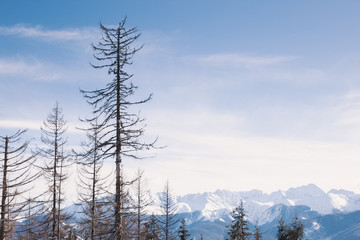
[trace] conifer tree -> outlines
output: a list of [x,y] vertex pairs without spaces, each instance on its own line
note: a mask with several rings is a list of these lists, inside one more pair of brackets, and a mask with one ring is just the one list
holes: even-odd
[[277,229],[277,239],[280,240],[287,240],[287,235],[288,229],[287,231],[287,226],[284,221],[282,217],[281,217],[278,224]]
[[144,232],[144,240],[160,240],[160,229],[158,225],[156,216],[153,214],[152,214],[149,219],[149,221],[145,223]]
[[291,240],[299,240],[303,239],[304,231],[304,225],[300,219],[299,219],[296,214],[295,216],[289,227],[288,232],[288,239]]
[[254,239],[257,240],[261,240],[262,239],[262,235],[260,230],[258,226],[256,225],[255,224],[254,235]]
[[233,220],[230,226],[228,226],[229,230],[227,234],[228,234],[227,240],[244,240],[249,239],[250,235],[251,237],[251,231],[250,233],[246,218],[245,210],[243,205],[243,201],[241,201],[239,206],[234,209],[231,215],[233,219]]
[[181,222],[181,224],[178,231],[178,235],[180,239],[181,240],[187,240],[190,235],[188,232],[188,230],[186,228],[186,224],[185,219],[182,219]]
[[303,239],[304,231],[304,225],[301,220],[300,221],[296,214],[292,222],[289,226],[285,224],[283,219],[282,217],[280,218],[278,228],[277,226],[278,231],[277,236],[278,240],[299,240]]
[[97,45],[93,45],[94,55],[99,64],[92,65],[96,69],[106,68],[112,79],[108,83],[104,88],[91,91],[81,90],[88,103],[93,106],[93,113],[95,117],[86,120],[92,121],[96,118],[101,120],[99,123],[103,145],[103,153],[105,158],[115,158],[115,189],[114,212],[114,239],[119,240],[123,240],[125,228],[124,219],[125,211],[124,204],[126,192],[123,188],[122,164],[124,157],[130,157],[137,158],[136,153],[141,150],[145,150],[153,147],[154,143],[143,143],[140,138],[144,133],[143,119],[139,115],[130,112],[129,107],[147,102],[151,99],[151,95],[143,100],[137,101],[131,101],[130,97],[132,96],[137,88],[131,81],[133,75],[126,72],[126,66],[132,64],[131,60],[134,55],[140,48],[133,47],[134,42],[138,39],[140,35],[136,28],[125,28],[126,18],[121,21],[117,27],[106,27],[100,23],[100,28],[103,34],[102,39]]

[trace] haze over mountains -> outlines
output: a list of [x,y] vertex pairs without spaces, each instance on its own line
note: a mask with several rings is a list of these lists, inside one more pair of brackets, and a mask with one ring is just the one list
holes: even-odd
[[[242,200],[244,204],[250,229],[252,231],[255,224],[259,226],[263,235],[263,239],[268,240],[276,239],[278,221],[282,217],[286,223],[290,223],[296,214],[301,219],[305,226],[305,239],[348,240],[356,240],[360,239],[360,195],[350,191],[342,190],[332,190],[325,192],[314,184],[292,188],[285,191],[281,190],[268,194],[258,190],[244,191],[234,192],[226,190],[218,190],[214,192],[210,192],[191,194],[176,197],[176,202],[178,209],[178,218],[186,220],[187,227],[191,235],[194,240],[199,240],[201,233],[208,240],[224,239],[227,230],[226,226],[230,224],[232,220],[230,214],[232,211]],[[154,213],[160,214],[158,206],[160,193],[152,194],[154,204],[148,208],[148,214]],[[67,210],[70,212],[77,212],[72,206]]]
[[293,188],[286,191],[281,190],[268,194],[258,190],[239,192],[233,192],[226,190],[218,190],[214,192],[208,192],[196,194],[191,194],[177,197],[178,204],[180,212],[188,212],[201,211],[204,218],[209,220],[217,218],[222,211],[226,210],[231,211],[242,199],[248,214],[248,219],[253,222],[258,221],[259,225],[270,221],[265,214],[268,209],[278,204],[283,204],[286,206],[293,206],[304,205],[309,207],[320,214],[329,214],[339,212],[350,212],[360,210],[360,194],[356,194],[352,192],[344,190],[331,190],[326,193],[314,184]]
[[291,188],[286,191],[281,190],[268,194],[258,190],[239,192],[233,192],[226,190],[218,190],[214,192],[209,192],[194,194],[190,194],[177,197],[177,202],[181,218],[186,218],[190,231],[197,240],[201,233],[209,239],[222,239],[226,231],[225,226],[231,222],[230,214],[233,209],[242,199],[246,210],[251,229],[255,223],[260,226],[264,235],[264,239],[276,239],[276,227],[281,216],[285,219],[286,222],[290,222],[295,215],[299,216],[305,224],[305,234],[308,239],[360,239],[360,195],[346,190],[332,190],[325,192],[314,184],[304,186]]

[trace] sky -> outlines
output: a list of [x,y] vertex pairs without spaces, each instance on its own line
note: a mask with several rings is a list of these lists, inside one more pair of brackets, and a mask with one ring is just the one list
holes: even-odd
[[[81,126],[79,119],[90,115],[91,109],[80,93],[79,89],[91,90],[102,87],[112,79],[105,70],[93,69],[89,63],[95,63],[91,46],[101,38],[99,23],[109,26],[117,24],[127,16],[127,27],[136,27],[141,35],[136,46],[144,45],[126,71],[134,74],[133,81],[139,86],[134,98],[143,99],[153,92],[153,100],[131,111],[139,111],[146,120],[146,141],[159,137],[158,145],[167,147],[138,154],[146,158],[141,160],[124,159],[125,173],[130,177],[139,168],[144,170],[152,191],[161,191],[167,179],[177,194],[183,194],[227,189],[235,191],[258,189],[268,192],[313,183],[325,191],[342,188],[360,193],[360,181],[357,176],[360,169],[360,41],[360,2],[333,0],[305,1],[230,0],[222,1],[208,0],[190,1],[138,0],[134,1],[112,0],[96,1],[92,0],[34,1],[2,1],[0,8],[0,136],[13,133],[18,129],[28,129],[27,138],[33,138],[34,145],[39,142],[41,125],[56,102],[62,107],[68,126],[69,149],[76,148],[86,136],[75,128]],[[105,165],[112,172],[114,163],[109,160]],[[74,183],[67,186],[75,191]]]

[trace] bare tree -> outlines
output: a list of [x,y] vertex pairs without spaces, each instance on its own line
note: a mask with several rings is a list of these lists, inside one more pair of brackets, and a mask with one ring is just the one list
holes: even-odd
[[23,228],[17,228],[16,223],[24,220],[24,216],[28,206],[30,206],[28,201],[25,196],[33,188],[32,184],[38,177],[40,175],[31,170],[36,159],[36,155],[27,152],[29,141],[22,142],[21,138],[25,131],[19,131],[11,136],[0,137],[1,154],[4,158],[0,158],[1,166],[1,198],[0,221],[0,240],[7,239],[18,238],[24,230]]
[[150,100],[151,95],[144,100],[136,101],[131,101],[130,98],[134,93],[137,87],[130,81],[133,75],[129,74],[124,70],[126,66],[132,64],[131,60],[133,56],[140,48],[136,48],[132,47],[134,43],[140,36],[136,28],[125,28],[126,18],[121,21],[117,27],[106,27],[100,23],[100,25],[103,34],[102,39],[97,45],[93,45],[95,59],[100,63],[97,65],[91,65],[95,68],[104,68],[108,69],[108,74],[112,76],[111,80],[104,88],[91,91],[81,90],[88,103],[93,106],[93,113],[95,117],[86,120],[102,119],[99,123],[101,130],[101,135],[100,137],[103,141],[103,151],[104,157],[111,158],[115,158],[116,171],[115,174],[115,197],[114,216],[115,220],[114,225],[115,239],[119,240],[123,240],[124,224],[123,220],[125,192],[123,188],[122,165],[123,157],[128,157],[137,158],[136,152],[153,147],[154,142],[148,143],[142,142],[140,138],[144,133],[144,125],[139,126],[143,120],[138,114],[130,113],[129,108],[130,106],[144,103]]
[[175,228],[179,220],[177,216],[177,208],[174,195],[172,192],[172,190],[169,185],[169,184],[168,180],[165,185],[164,189],[162,193],[160,193],[160,204],[161,216],[159,216],[159,223],[161,224],[162,232],[163,232],[162,237],[165,240],[171,240],[176,238]]
[[143,234],[144,233],[143,228],[144,222],[147,218],[147,214],[146,207],[153,203],[147,188],[147,183],[143,175],[143,171],[139,170],[138,169],[136,179],[133,185],[132,184],[132,189],[134,193],[134,207],[136,211],[136,226],[135,237],[137,240],[144,239]]
[[64,148],[68,140],[64,136],[65,131],[67,130],[61,107],[56,103],[54,107],[44,123],[44,127],[41,128],[42,132],[41,140],[44,146],[38,149],[40,153],[45,159],[45,163],[42,168],[44,175],[49,187],[50,198],[46,201],[49,203],[49,212],[47,222],[49,226],[48,233],[48,237],[52,239],[61,239],[63,235],[62,223],[70,217],[63,213],[62,212],[62,205],[64,200],[63,183],[68,177],[66,169],[69,165],[68,159],[68,155],[64,153]]
[[84,238],[93,240],[96,239],[105,239],[109,234],[109,223],[111,219],[107,213],[108,210],[109,198],[106,197],[108,190],[107,176],[103,176],[101,172],[103,165],[103,161],[101,151],[101,143],[99,137],[100,128],[96,122],[94,123],[90,123],[90,128],[86,129],[87,133],[87,142],[82,143],[83,148],[81,152],[76,152],[78,166],[79,186],[78,194],[83,215],[83,218],[81,222],[81,231]]

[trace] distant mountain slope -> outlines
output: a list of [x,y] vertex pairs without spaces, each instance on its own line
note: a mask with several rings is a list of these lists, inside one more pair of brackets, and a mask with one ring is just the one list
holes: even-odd
[[[238,205],[241,200],[243,201],[246,209],[250,227],[252,228],[255,223],[260,226],[264,235],[264,239],[276,239],[276,228],[281,215],[286,222],[290,223],[296,214],[305,224],[305,232],[308,239],[360,239],[360,195],[346,190],[332,190],[326,193],[315,185],[311,184],[284,191],[280,190],[269,194],[256,190],[241,192],[233,192],[226,190],[218,190],[214,192],[210,192],[195,194],[191,194],[177,197],[178,204],[182,217],[186,218],[191,232],[195,239],[199,239],[201,233],[209,239],[223,239],[226,232],[225,226],[230,224],[231,221],[230,214],[234,207]],[[190,214],[191,218],[186,217]],[[195,212],[196,218],[193,217]]]
[[328,214],[338,212],[348,212],[360,210],[360,195],[355,193],[343,190],[332,190],[327,193],[322,190],[315,185],[308,185],[290,189],[286,191],[279,191],[267,194],[257,190],[242,192],[233,192],[226,190],[218,190],[214,192],[210,192],[180,196],[177,199],[179,206],[180,212],[187,212],[200,211],[205,220],[214,220],[219,218],[225,212],[230,212],[242,199],[247,211],[249,220],[253,222],[257,222],[261,225],[271,221],[273,216],[268,214],[267,210],[272,207],[278,204],[283,204],[287,206],[293,206],[304,205],[310,207],[310,209],[316,211],[321,214]]
[[[276,239],[277,230],[277,226],[281,216],[283,217],[286,223],[290,223],[296,214],[302,220],[305,225],[305,239],[314,240],[356,240],[360,239],[360,211],[357,211],[349,213],[342,213],[322,215],[306,206],[287,206],[283,204],[279,204],[268,209],[268,213],[274,216],[272,221],[259,226],[265,240],[269,240]],[[207,220],[201,220],[193,222],[189,221],[188,226],[192,237],[196,240],[200,239],[200,233],[207,239],[223,239],[226,234],[227,230],[226,226],[230,224],[231,219],[223,216],[225,219],[211,221]],[[250,231],[254,229],[254,222],[249,222]],[[188,213],[184,213],[179,217],[187,219]]]
[[[230,212],[243,200],[249,224],[251,230],[253,230],[255,224],[259,225],[265,240],[276,239],[277,227],[280,218],[283,217],[286,223],[290,223],[296,214],[305,224],[305,239],[348,240],[360,239],[360,195],[346,190],[332,190],[326,193],[315,185],[308,185],[290,189],[286,191],[278,191],[268,194],[258,190],[239,192],[233,192],[226,190],[218,190],[214,192],[209,192],[179,196],[176,198],[179,211],[179,219],[184,218],[191,234],[194,240],[200,239],[200,234],[203,234],[204,238],[214,240],[223,239],[227,231],[226,226],[231,223],[231,219]],[[154,200],[154,205],[147,210],[149,214],[153,213],[158,214],[159,194],[150,194]],[[67,209],[68,212],[73,213],[80,207],[72,206]],[[75,214],[74,219],[76,222],[81,216],[81,214]]]

